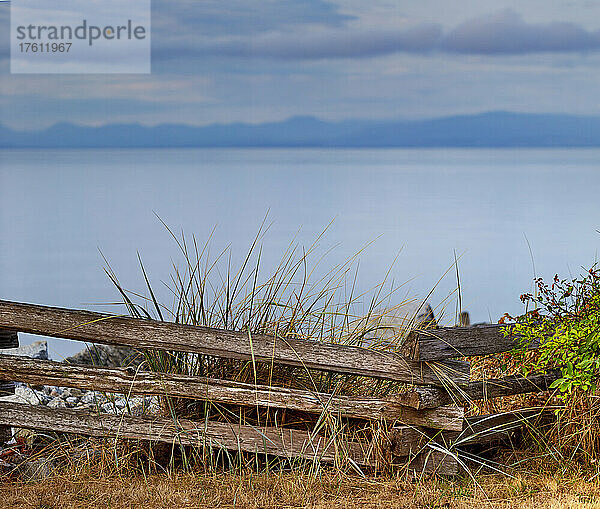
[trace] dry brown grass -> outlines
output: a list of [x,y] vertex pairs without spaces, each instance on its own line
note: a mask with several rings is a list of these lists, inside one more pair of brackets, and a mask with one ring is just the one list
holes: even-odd
[[479,488],[469,479],[431,479],[418,482],[398,478],[384,480],[366,479],[328,474],[318,479],[298,473],[292,474],[250,475],[220,474],[209,475],[187,474],[140,476],[107,476],[95,477],[88,472],[63,472],[60,476],[32,484],[6,480],[0,487],[0,507],[42,509],[75,508],[145,508],[297,508],[480,508],[600,508],[600,480],[583,477],[577,473],[561,476],[531,473],[515,479],[497,475],[479,476]]

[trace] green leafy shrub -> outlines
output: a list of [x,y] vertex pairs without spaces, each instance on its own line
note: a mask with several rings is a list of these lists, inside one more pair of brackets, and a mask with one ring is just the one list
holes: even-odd
[[[561,399],[566,400],[575,391],[592,392],[596,390],[600,371],[600,271],[595,264],[584,276],[578,279],[562,280],[555,276],[550,286],[540,278],[536,279],[537,293],[521,295],[521,300],[527,305],[525,314],[515,318],[516,323],[505,333],[520,336],[519,346],[513,353],[525,375],[532,371],[559,369],[563,375],[550,386],[559,390]],[[540,344],[536,354],[529,353],[529,347]]]

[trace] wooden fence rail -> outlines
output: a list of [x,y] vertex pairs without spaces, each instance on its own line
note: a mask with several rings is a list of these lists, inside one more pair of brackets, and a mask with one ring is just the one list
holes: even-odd
[[[458,466],[455,455],[443,453],[443,447],[457,441],[464,443],[465,426],[480,435],[483,424],[472,425],[464,417],[463,403],[470,401],[545,390],[561,375],[555,372],[482,381],[469,381],[469,363],[459,358],[502,352],[512,349],[518,341],[505,326],[484,326],[413,331],[402,348],[379,350],[293,338],[286,338],[217,329],[13,302],[0,300],[0,330],[0,345],[16,346],[18,332],[135,348],[185,352],[239,360],[250,360],[356,376],[358,388],[365,385],[365,376],[400,382],[388,397],[376,397],[323,393],[316,390],[271,386],[195,376],[145,371],[141,369],[82,366],[0,355],[0,380],[16,380],[33,385],[56,385],[114,393],[155,395],[207,401],[213,404],[282,409],[313,414],[393,423],[393,429],[385,439],[376,443],[354,437],[341,440],[296,429],[252,426],[213,421],[198,423],[174,418],[101,414],[97,412],[30,406],[0,400],[0,425],[96,436],[148,440],[331,462],[337,461],[341,449],[356,465],[375,465],[381,452],[401,459],[414,468],[456,474]],[[428,439],[435,440],[435,448],[428,447]],[[502,422],[503,416],[493,422]]]
[[[175,422],[171,419],[155,417],[118,416],[63,409],[51,409],[44,407],[33,407],[14,403],[0,402],[0,423],[50,432],[70,433],[105,438],[137,439],[152,442],[165,442],[173,444],[201,447],[208,451],[221,450],[285,457],[292,461],[296,458],[327,463],[332,463],[349,458],[359,466],[374,466],[378,460],[377,454],[370,443],[363,441],[343,441],[299,430],[252,426],[210,421],[198,422],[182,419]],[[410,468],[417,471],[434,472],[452,476],[458,472],[457,463],[442,453],[428,449],[425,443],[418,449],[385,442],[381,445],[387,452],[405,461]]]
[[[411,334],[404,348],[404,354],[409,358],[415,361],[439,361],[447,359],[460,357],[481,356],[509,351],[515,348],[519,343],[519,336],[512,334],[512,325],[487,324],[469,327],[449,327],[416,331]],[[530,349],[537,349],[540,344],[530,344]]]
[[128,369],[75,366],[49,361],[33,360],[10,356],[0,356],[0,379],[13,379],[32,384],[59,385],[115,393],[121,393],[165,395],[252,407],[261,406],[295,410],[319,414],[326,412],[354,418],[400,420],[407,424],[439,429],[462,429],[463,408],[450,404],[420,411],[403,404],[403,395],[382,399],[357,396],[342,396],[274,386],[258,385],[200,377],[139,371]]
[[[335,445],[318,435],[311,435],[305,431],[269,427],[265,428],[211,421],[197,422],[182,419],[177,421],[162,417],[143,417],[111,415],[64,409],[55,409],[39,406],[29,406],[16,403],[0,402],[0,424],[4,424],[40,430],[79,434],[107,438],[119,438],[166,442],[184,445],[194,445],[228,450],[317,460],[327,462],[334,462]],[[345,443],[352,460],[361,465],[369,465],[374,461],[369,458],[368,450],[360,449],[363,444],[356,442]]]
[[[15,331],[0,330],[0,351],[2,350],[14,348],[18,347],[18,333]],[[0,396],[5,396],[14,393],[14,385],[10,378],[4,380],[0,378]],[[10,427],[4,426],[0,426],[0,443],[3,443],[9,440],[12,436]]]
[[446,389],[429,386],[413,387],[403,399],[404,403],[418,409],[434,408],[453,403],[464,404],[472,401],[493,399],[498,397],[546,391],[550,389],[550,385],[562,376],[560,370],[554,370],[547,373],[530,375],[526,377],[519,375],[513,375],[498,379],[489,379],[471,382],[467,384]]
[[416,384],[466,383],[469,378],[469,364],[461,361],[450,360],[432,364],[409,360],[396,353],[308,340],[258,335],[205,327],[191,326],[96,313],[12,302],[0,300],[0,328],[29,333],[76,340],[146,349],[173,350],[228,358],[269,362],[305,368],[381,378]]

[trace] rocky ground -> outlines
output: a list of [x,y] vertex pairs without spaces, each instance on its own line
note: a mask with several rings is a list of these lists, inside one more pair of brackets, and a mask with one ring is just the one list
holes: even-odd
[[[31,386],[18,382],[0,382],[0,401],[12,402],[29,405],[41,405],[58,409],[72,409],[77,411],[110,414],[151,415],[159,412],[159,400],[157,396],[128,396],[124,394],[107,393],[96,391],[89,391],[76,388],[52,386]],[[0,474],[15,475],[27,480],[38,480],[46,478],[61,463],[56,459],[44,453],[39,455],[32,443],[37,441],[35,432],[21,429],[5,428],[0,430]],[[91,365],[106,367],[119,367],[125,365],[138,365],[142,359],[140,354],[131,349],[94,345],[63,361],[70,364]],[[1,353],[28,357],[41,360],[49,360],[46,341],[37,341],[32,344],[10,349],[0,350]],[[74,454],[82,452],[75,449]],[[86,448],[85,454],[89,454]]]
[[[156,414],[159,410],[159,402],[157,396],[131,397],[121,394],[109,394],[96,391],[85,391],[74,388],[50,386],[32,387],[17,382],[13,395],[0,397],[0,401],[8,401],[30,405],[43,405],[53,408],[69,408],[77,411],[86,412],[112,414],[145,415]],[[50,476],[55,469],[82,454],[89,455],[88,447],[83,445],[78,449],[69,450],[68,458],[62,457],[58,458],[44,449],[44,438],[46,434],[24,429],[8,428],[5,438],[10,440],[0,444],[0,479],[3,475],[14,476],[27,481],[42,480]]]
[[21,383],[16,383],[15,393],[11,395],[0,397],[0,401],[7,401],[32,405],[44,405],[50,408],[68,408],[78,410],[88,410],[111,414],[126,414],[135,415],[152,414],[158,412],[158,396],[152,396],[139,397],[133,396],[128,398],[122,394],[109,394],[96,391],[84,391],[76,388],[45,386],[33,388]]
[[[123,394],[109,394],[96,391],[87,391],[75,388],[51,386],[32,387],[15,381],[13,385],[14,391],[8,386],[2,385],[3,393],[0,397],[0,401],[4,401],[34,405],[44,405],[50,408],[68,408],[78,410],[89,410],[112,414],[124,414],[139,415],[156,413],[158,409],[158,397],[154,396],[136,397],[127,397]],[[130,348],[119,348],[94,345],[65,360],[65,363],[87,365],[91,364],[104,367],[115,367],[124,365],[128,361],[141,362],[141,355]],[[6,350],[0,352],[44,360],[49,359],[46,341],[37,341],[32,344]]]

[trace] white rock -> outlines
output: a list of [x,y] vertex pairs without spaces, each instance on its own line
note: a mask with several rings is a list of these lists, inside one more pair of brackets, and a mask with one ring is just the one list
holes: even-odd
[[101,404],[106,403],[107,399],[105,395],[99,392],[91,391],[87,391],[89,392],[84,393],[80,399],[81,403],[88,405],[94,404]]
[[74,397],[79,397],[82,395],[82,391],[80,389],[76,388],[62,388],[62,394],[61,394],[63,398]]
[[101,410],[106,413],[113,414],[117,414],[118,410],[112,402],[108,402],[101,405]]
[[150,414],[155,414],[159,413],[161,409],[160,405],[159,396],[146,396],[144,399],[144,403],[145,413]]
[[49,360],[47,342],[48,341],[42,340],[33,343],[29,345],[20,346],[16,348],[4,349],[0,350],[0,354],[12,355],[25,357],[29,357],[34,359],[45,360]]
[[40,402],[41,404],[45,405],[49,402],[50,402],[52,398],[47,394],[43,391],[40,391],[36,390],[35,392],[36,396]]
[[78,404],[79,400],[78,398],[71,396],[72,397],[67,397],[65,400],[66,404],[70,407],[76,406]]
[[127,399],[123,397],[124,398],[120,398],[115,401],[115,406],[120,409],[122,409],[126,407],[127,405]]
[[130,399],[126,408],[131,415],[143,415],[146,405],[144,398],[140,397],[135,397]]
[[52,408],[66,408],[67,405],[66,405],[65,401],[60,398],[53,398],[47,405],[47,407]]
[[84,393],[80,399],[81,404],[90,404],[95,402],[96,401],[96,395],[94,391],[89,391]]
[[33,394],[15,394],[7,396],[0,397],[0,401],[7,402],[23,404],[34,405],[38,405],[41,403],[32,391]]
[[35,391],[29,387],[17,387],[15,390],[15,395],[20,397],[26,402],[32,405],[40,404],[40,399],[37,395]]

